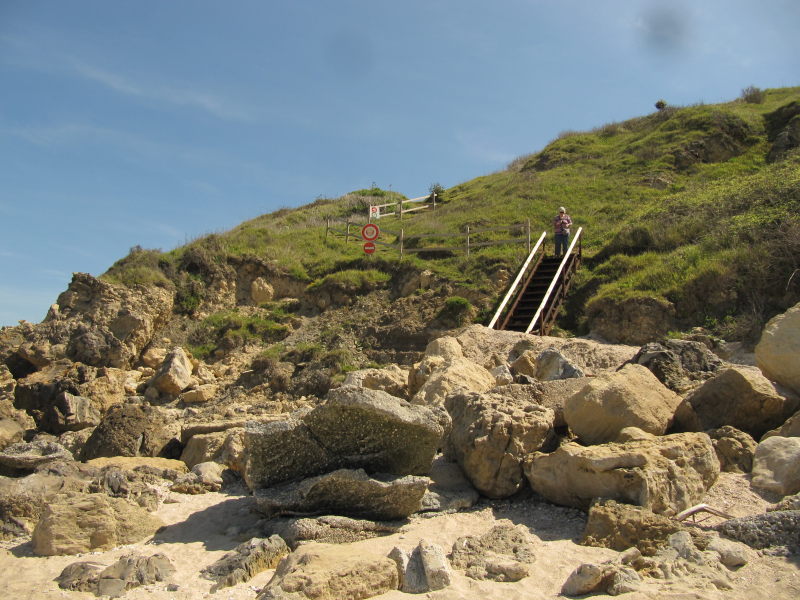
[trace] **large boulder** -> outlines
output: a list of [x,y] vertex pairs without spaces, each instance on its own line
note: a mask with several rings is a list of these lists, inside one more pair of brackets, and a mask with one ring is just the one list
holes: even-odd
[[748,473],[752,471],[754,453],[757,446],[756,441],[748,434],[730,426],[725,426],[707,432],[711,438],[716,453],[720,461],[721,470],[727,472],[735,472]]
[[189,357],[181,347],[176,347],[169,353],[153,378],[150,382],[150,386],[154,388],[163,394],[174,397],[178,395],[192,384],[192,374],[193,366]]
[[620,300],[607,297],[591,303],[587,308],[587,315],[592,334],[613,343],[634,344],[644,344],[662,338],[674,327],[675,309],[671,303],[655,297],[637,297]]
[[67,290],[61,294],[43,322],[36,325],[25,323],[23,334],[27,341],[18,350],[19,355],[39,368],[63,358],[99,367],[105,366],[123,368],[132,367],[157,330],[167,322],[173,308],[173,295],[168,289],[152,286],[136,286],[132,288],[110,284],[83,273],[75,273]]
[[81,461],[101,457],[124,456],[164,456],[173,440],[179,435],[179,425],[166,411],[145,404],[127,403],[113,406],[105,415],[85,444],[81,453]]
[[70,493],[55,498],[46,506],[38,523],[33,531],[32,542],[34,552],[41,556],[47,556],[84,553],[96,550],[108,550],[118,546],[139,542],[153,535],[163,524],[160,520],[151,515],[147,511],[120,498],[113,498],[101,493],[86,494]]
[[405,518],[420,510],[422,499],[430,482],[429,478],[409,475],[400,477],[390,476],[370,477],[362,470],[339,469],[330,473],[295,482],[282,483],[255,491],[255,499],[259,510],[268,516],[329,514],[378,520],[396,520]]
[[257,596],[256,600],[361,600],[398,589],[399,579],[396,563],[392,559],[353,547],[344,548],[338,545],[313,543],[300,546],[279,564],[273,577]]
[[248,457],[244,478],[251,489],[269,486],[279,482],[321,474],[338,468],[363,469],[370,473],[390,473],[398,475],[421,475],[427,473],[449,425],[450,418],[443,409],[414,405],[381,391],[344,385],[329,392],[326,402],[309,411],[294,414],[288,420],[269,423],[248,423],[245,434],[245,445]]
[[644,507],[658,514],[673,515],[701,501],[706,492],[717,479],[719,472],[719,464],[710,439],[705,433],[683,433],[649,439],[584,447],[574,443],[567,443],[551,454],[536,453],[526,467],[526,475],[534,491],[557,504],[587,509],[595,498],[607,498]]
[[453,421],[448,451],[461,467],[473,485],[483,494],[492,498],[501,498],[509,496],[518,491],[524,481],[523,464],[525,457],[546,445],[554,437],[553,424],[555,416],[553,411],[530,401],[519,401],[512,395],[506,395],[505,386],[485,393],[467,392],[455,393],[448,396],[445,405]]
[[285,541],[279,535],[273,535],[265,539],[254,538],[241,544],[221,558],[202,570],[203,575],[216,581],[213,591],[232,586],[248,581],[257,574],[265,570],[275,568],[281,559],[289,553],[289,549]]
[[768,378],[790,388],[800,395],[800,302],[782,314],[777,316],[768,322],[755,349],[756,364]]
[[752,480],[752,486],[785,496],[800,492],[800,437],[790,437],[772,436],[757,445],[753,461]]
[[141,373],[112,368],[97,368],[63,359],[46,365],[40,370],[18,381],[15,390],[14,406],[24,410],[33,417],[38,429],[57,435],[67,431],[74,431],[93,426],[99,422],[101,414],[113,405],[123,401],[128,393],[135,391],[136,381]]
[[675,414],[676,424],[680,429],[690,431],[702,431],[729,425],[758,438],[768,430],[778,427],[788,419],[798,408],[798,398],[782,396],[775,388],[773,384],[756,369],[742,366],[732,366],[720,371],[687,396]]
[[580,543],[584,545],[606,547],[621,552],[635,546],[645,557],[655,555],[658,549],[666,544],[670,535],[684,529],[681,523],[664,515],[660,515],[642,507],[619,503],[613,500],[605,500],[594,503],[589,511],[587,523]]
[[587,380],[581,390],[566,400],[564,408],[564,417],[571,430],[586,443],[597,444],[614,440],[622,429],[632,426],[656,435],[664,434],[671,422],[676,409],[681,404],[681,398],[665,386],[646,368],[629,363],[616,373],[602,375]]
[[354,386],[367,388],[375,390],[382,390],[396,397],[405,398],[406,394],[408,379],[408,371],[403,369],[395,364],[382,368],[373,368],[357,370],[348,373],[343,383],[344,386]]
[[12,444],[0,451],[0,474],[7,475],[15,475],[31,473],[43,465],[61,461],[73,461],[73,455],[65,448],[56,442],[40,440],[29,442],[19,442]]
[[680,393],[691,387],[695,382],[704,380],[710,377],[723,366],[723,361],[708,349],[706,345],[698,341],[667,339],[658,342],[653,342],[643,345],[630,362],[647,367],[661,382],[673,391]]
[[496,385],[496,378],[488,369],[464,357],[461,346],[455,338],[446,336],[429,342],[422,361],[414,365],[408,375],[408,392],[414,404],[441,405],[448,393],[460,388],[471,391],[485,391]]

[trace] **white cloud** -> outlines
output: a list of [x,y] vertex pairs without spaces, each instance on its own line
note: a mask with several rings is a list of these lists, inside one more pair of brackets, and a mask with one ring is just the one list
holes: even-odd
[[165,103],[181,107],[189,107],[202,110],[216,117],[227,120],[254,121],[256,116],[252,111],[240,105],[231,99],[203,90],[162,86],[148,82],[138,82],[119,74],[107,71],[83,61],[73,58],[68,61],[74,73],[85,79],[92,81],[121,94]]

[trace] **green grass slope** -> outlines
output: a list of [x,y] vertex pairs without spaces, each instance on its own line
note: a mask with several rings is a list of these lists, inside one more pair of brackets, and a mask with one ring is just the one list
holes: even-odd
[[[752,339],[771,316],[800,300],[800,221],[800,88],[783,88],[750,95],[725,104],[662,108],[653,114],[603,126],[588,132],[566,132],[539,152],[516,159],[506,170],[470,180],[445,191],[436,211],[380,220],[381,228],[398,233],[402,227],[406,247],[456,244],[445,235],[531,221],[534,234],[547,230],[558,205],[566,206],[577,226],[584,227],[584,265],[562,319],[562,326],[578,333],[586,332],[597,313],[610,304],[645,296],[673,307],[678,329],[702,325],[729,339]],[[220,234],[209,235],[168,253],[137,249],[110,268],[103,278],[128,285],[138,283],[175,286],[179,307],[190,313],[204,282],[218,270],[230,269],[232,260],[252,258],[269,262],[288,274],[311,285],[338,271],[377,269],[389,273],[401,268],[397,251],[383,247],[367,258],[358,243],[345,244],[341,237],[325,236],[327,223],[365,222],[368,204],[395,202],[399,195],[374,188],[261,216]],[[405,255],[402,268],[428,269],[458,285],[486,294],[488,309],[498,294],[491,281],[499,268],[515,271],[526,253],[522,244],[487,247],[467,255],[462,251]],[[507,231],[474,235],[472,241],[509,238]],[[396,237],[385,233],[381,240],[392,242]]]

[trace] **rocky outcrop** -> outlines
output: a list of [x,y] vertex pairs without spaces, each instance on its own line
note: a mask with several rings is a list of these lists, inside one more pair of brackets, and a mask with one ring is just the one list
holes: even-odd
[[612,500],[605,500],[594,503],[589,511],[587,523],[580,543],[584,545],[607,547],[620,552],[635,547],[645,556],[655,555],[660,548],[667,544],[669,536],[684,529],[683,525],[677,521],[644,508],[627,504],[622,504]]
[[279,561],[289,553],[289,548],[281,537],[277,535],[273,535],[266,539],[254,538],[241,544],[221,558],[202,570],[202,574],[206,577],[216,581],[216,585],[212,588],[212,592],[248,581],[257,574],[265,570],[275,568]]
[[369,477],[364,470],[339,469],[333,472],[295,482],[284,483],[256,490],[254,494],[259,510],[269,517],[289,514],[300,515],[330,514],[379,520],[396,520],[405,518],[420,510],[423,496],[431,480],[426,477],[408,476],[396,477],[391,476]]
[[459,389],[480,392],[488,390],[496,385],[496,378],[485,368],[465,358],[460,345],[455,338],[445,337],[433,341],[427,347],[423,360],[414,366],[410,372],[408,388],[412,403],[426,405],[441,405],[449,393]]
[[130,368],[153,337],[155,331],[166,323],[173,307],[173,294],[164,288],[139,286],[131,289],[106,283],[87,274],[75,273],[67,290],[61,294],[43,322],[37,325],[23,324],[26,341],[17,351],[20,356],[39,368],[63,358],[99,367]]
[[550,454],[535,454],[526,468],[526,475],[534,491],[557,504],[587,509],[595,498],[607,498],[644,507],[659,514],[672,515],[700,502],[719,474],[719,464],[709,437],[703,433],[684,433],[650,439],[585,447],[569,442]]
[[721,471],[747,473],[751,472],[753,465],[753,459],[757,444],[755,440],[748,434],[730,426],[726,426],[706,432],[711,438],[720,463]]
[[334,515],[325,515],[313,518],[306,517],[278,518],[270,519],[267,526],[267,534],[278,535],[293,549],[298,547],[301,543],[311,541],[330,544],[344,544],[396,533],[400,530],[404,522],[385,522],[363,519],[356,519]]
[[630,362],[647,367],[663,384],[673,391],[681,393],[691,388],[696,382],[706,380],[723,367],[723,361],[709,350],[705,344],[697,341],[668,339],[658,342],[654,342],[643,345]]
[[472,484],[483,494],[492,498],[507,497],[518,491],[524,481],[523,464],[525,457],[549,443],[554,437],[553,424],[555,416],[552,410],[528,401],[519,402],[515,397],[504,393],[505,386],[485,393],[456,393],[448,396],[445,405],[452,419],[452,429],[448,452],[461,467]]
[[539,540],[529,532],[528,528],[521,525],[502,524],[494,527],[483,536],[465,536],[458,539],[453,545],[450,560],[454,569],[462,571],[467,577],[477,580],[489,580],[505,582],[517,581],[529,575],[530,565],[535,561],[535,550]]
[[764,329],[760,340],[755,349],[756,363],[766,377],[791,389],[796,393],[800,394],[800,302],[784,313],[775,317],[769,321]]
[[676,412],[675,419],[678,427],[686,431],[702,431],[729,425],[758,438],[767,431],[780,425],[798,409],[798,399],[794,397],[787,397],[778,393],[773,384],[755,369],[741,366],[732,366],[723,370],[689,394]]
[[144,404],[128,403],[113,406],[105,415],[85,444],[81,453],[81,461],[100,457],[123,456],[163,456],[168,453],[168,445],[179,435],[179,426],[170,415],[161,409]]
[[294,414],[288,420],[262,424],[249,422],[245,434],[245,444],[247,451],[246,482],[253,489],[269,486],[284,481],[325,473],[339,468],[364,469],[370,473],[388,473],[399,475],[427,473],[449,425],[449,417],[443,409],[413,405],[381,391],[349,386],[331,390],[325,403],[309,411]]
[[174,397],[178,395],[192,384],[192,376],[193,366],[189,357],[181,347],[176,347],[166,356],[158,371],[149,384],[152,387],[162,394]]
[[346,598],[350,600],[361,600],[398,589],[399,583],[397,567],[393,559],[354,549],[343,550],[341,546],[321,544],[302,545],[279,564],[273,577],[258,595],[256,600],[340,600]]
[[753,462],[752,477],[751,483],[755,487],[779,494],[783,496],[800,492],[800,437],[789,437],[771,436],[756,446]]
[[164,524],[143,509],[124,500],[98,493],[90,494],[80,494],[72,493],[57,497],[46,506],[32,536],[33,551],[37,554],[43,556],[84,553],[95,550],[106,550],[118,546],[141,541],[153,534]]
[[0,451],[0,475],[17,475],[31,473],[39,467],[51,463],[62,461],[72,461],[73,457],[71,453],[58,443],[44,440],[38,440],[31,442],[18,442],[7,447]]
[[645,367],[631,364],[612,374],[606,374],[588,380],[579,392],[567,399],[564,408],[564,417],[571,430],[586,443],[597,444],[614,440],[624,427],[637,427],[642,430],[657,435],[664,434],[671,422],[676,409],[681,402],[681,398],[666,387]]
[[452,583],[452,570],[443,549],[439,546],[423,539],[411,552],[396,547],[390,552],[389,556],[397,565],[399,581],[399,589],[405,593],[417,594],[444,589]]
[[384,391],[396,397],[403,398],[407,396],[408,371],[396,365],[393,364],[383,368],[373,368],[354,371],[348,373],[343,383],[343,386],[354,386]]
[[783,549],[790,554],[800,552],[800,540],[797,535],[800,530],[800,510],[787,510],[785,511],[773,511],[759,515],[730,519],[716,526],[716,530],[723,535],[746,544],[755,549]]

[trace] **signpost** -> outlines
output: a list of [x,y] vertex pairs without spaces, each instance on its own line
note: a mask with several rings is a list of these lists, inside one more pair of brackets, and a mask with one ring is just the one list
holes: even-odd
[[376,224],[368,223],[362,227],[361,233],[364,240],[370,242],[374,241],[379,237],[380,231]]
[[365,253],[369,255],[373,254],[375,252],[376,248],[374,241],[379,237],[380,231],[377,225],[369,223],[362,227],[361,232],[362,237],[365,241],[363,248]]
[[378,219],[380,218],[380,206],[376,205],[371,205],[369,208],[369,220]]

